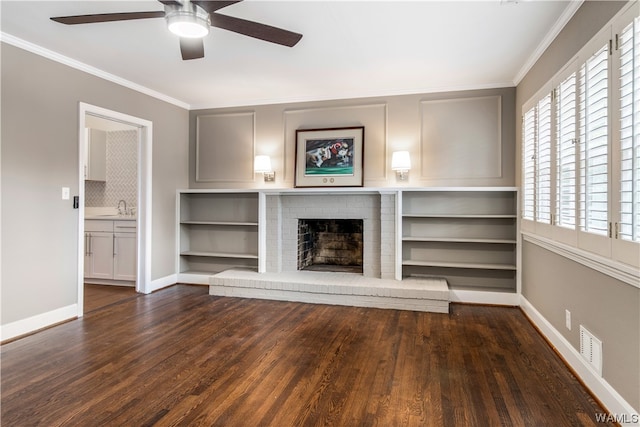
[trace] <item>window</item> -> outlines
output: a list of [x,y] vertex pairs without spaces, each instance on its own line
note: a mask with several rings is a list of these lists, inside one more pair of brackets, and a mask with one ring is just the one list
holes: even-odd
[[564,228],[574,229],[576,224],[576,150],[577,145],[576,124],[577,119],[576,110],[576,74],[575,72],[559,84],[555,91],[556,131],[556,213],[555,224]]
[[637,17],[621,33],[618,39],[618,47],[620,51],[619,77],[620,95],[620,203],[618,234],[621,239],[638,242],[640,241],[640,24]]
[[523,129],[523,185],[522,215],[524,219],[534,220],[535,214],[535,207],[534,203],[535,199],[535,134],[536,136],[535,127],[535,107],[524,114]]
[[603,46],[581,66],[579,74],[580,84],[579,98],[580,102],[579,129],[580,151],[580,227],[582,231],[603,235],[608,234],[608,143],[609,139],[608,128],[608,67],[609,47],[608,43]]
[[553,79],[542,87],[535,96],[523,105],[522,149],[522,230],[564,245],[563,248],[571,247],[615,261],[623,269],[622,264],[640,268],[640,19],[636,5],[629,5],[597,34]]
[[531,108],[525,114],[523,120],[523,195],[522,214],[525,219],[547,224],[551,224],[551,108],[551,94],[547,90],[547,95],[543,97]]
[[539,101],[537,105],[537,113],[536,176],[536,221],[544,223],[551,224],[551,96],[549,93]]

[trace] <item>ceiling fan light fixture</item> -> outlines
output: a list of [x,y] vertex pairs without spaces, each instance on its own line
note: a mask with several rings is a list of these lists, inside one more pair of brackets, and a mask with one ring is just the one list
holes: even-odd
[[180,9],[170,11],[166,15],[167,24],[170,31],[180,37],[189,38],[201,38],[206,36],[209,32],[209,27],[210,25],[208,13],[200,10],[194,6],[195,7],[186,10]]

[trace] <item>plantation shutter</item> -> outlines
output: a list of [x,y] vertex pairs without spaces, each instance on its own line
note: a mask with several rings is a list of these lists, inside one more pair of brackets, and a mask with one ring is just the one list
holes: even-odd
[[535,113],[535,107],[525,113],[523,125],[523,165],[522,169],[523,173],[522,194],[522,218],[530,220],[534,220],[535,208],[535,130],[536,126]]
[[548,94],[539,101],[537,105],[537,131],[536,158],[536,220],[541,223],[551,224],[551,94]]
[[640,241],[640,22],[637,18],[623,30],[619,37],[620,63],[620,163],[621,172],[620,193],[620,219],[618,235],[621,239],[632,241]]
[[580,176],[581,180],[580,217],[581,230],[587,232],[606,236],[608,232],[608,86],[608,62],[609,47],[607,43],[585,62],[580,69]]
[[576,73],[573,73],[557,86],[555,99],[556,105],[556,218],[555,225],[575,230],[576,218],[576,145]]

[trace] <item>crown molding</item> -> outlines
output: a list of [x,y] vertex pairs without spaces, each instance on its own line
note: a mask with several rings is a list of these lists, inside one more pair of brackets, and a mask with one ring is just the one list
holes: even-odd
[[187,110],[191,109],[189,104],[161,93],[99,69],[40,46],[24,40],[4,32],[0,32],[0,41],[22,49],[43,57],[106,80],[174,105]]
[[567,6],[561,15],[534,51],[514,78],[513,86],[517,86],[531,69],[546,50],[551,44],[584,2],[584,0],[573,0],[568,2]]

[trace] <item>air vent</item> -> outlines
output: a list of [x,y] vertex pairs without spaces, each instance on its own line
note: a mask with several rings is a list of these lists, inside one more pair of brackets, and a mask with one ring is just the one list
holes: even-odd
[[582,356],[601,377],[602,375],[602,342],[598,339],[582,325],[580,325],[580,352]]

